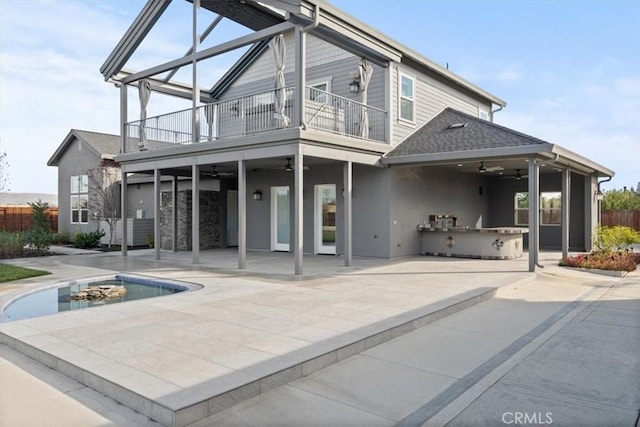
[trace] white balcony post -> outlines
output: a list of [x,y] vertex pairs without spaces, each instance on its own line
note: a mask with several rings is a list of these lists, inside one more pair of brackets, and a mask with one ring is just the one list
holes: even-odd
[[161,173],[160,169],[156,168],[154,170],[154,239],[154,252],[156,261],[161,259],[161,242],[160,219],[161,185]]
[[569,250],[570,208],[570,196],[571,174],[569,169],[562,170],[561,208],[562,216],[561,220],[562,248],[562,255],[563,259],[567,259]]
[[200,102],[200,92],[198,85],[197,62],[195,56],[200,40],[197,30],[197,16],[200,5],[200,0],[193,0],[193,9],[192,30],[193,42],[192,51],[194,55],[192,63],[192,139],[194,143],[199,142],[200,126],[199,128],[200,123],[198,115],[198,106]]
[[296,26],[295,31],[295,101],[293,123],[303,128],[305,124],[305,103],[306,81],[306,35],[300,26]]
[[246,269],[246,222],[247,206],[246,173],[246,160],[239,160],[238,163],[238,269]]
[[528,170],[528,198],[529,206],[528,217],[529,221],[528,242],[529,268],[529,272],[534,272],[537,264],[538,266],[539,238],[539,224],[540,220],[539,199],[539,169],[537,159],[533,157],[529,159]]
[[127,254],[127,235],[128,231],[127,222],[127,213],[128,209],[127,196],[127,172],[123,171],[121,179],[121,245],[121,255],[126,258]]
[[303,185],[304,181],[303,164],[304,163],[303,154],[299,153],[294,156],[294,192],[295,190],[294,202],[294,265],[295,275],[303,275],[303,234],[304,230],[303,225]]
[[200,214],[199,209],[200,205],[199,200],[199,166],[193,163],[192,168],[192,263],[197,265],[200,261],[200,255],[199,251],[200,247],[200,220],[199,222]]
[[344,196],[344,248],[345,266],[350,266],[352,263],[352,161],[346,161],[343,166],[343,172],[344,188],[343,192]]
[[177,176],[174,175],[172,178],[172,251],[177,253],[178,249],[178,244],[177,240],[178,236],[178,210],[177,206],[178,202],[178,181]]

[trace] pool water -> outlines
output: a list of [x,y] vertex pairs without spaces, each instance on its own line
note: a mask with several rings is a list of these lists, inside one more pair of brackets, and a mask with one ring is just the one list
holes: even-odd
[[[53,314],[66,311],[101,306],[123,302],[172,294],[184,291],[189,288],[172,285],[167,287],[160,283],[147,280],[143,283],[139,281],[115,278],[110,280],[101,280],[89,283],[76,284],[62,287],[45,289],[25,295],[8,305],[0,317],[0,322],[12,321]],[[72,300],[71,296],[81,290],[95,285],[109,285],[124,286],[127,290],[126,294],[120,297],[97,300]]]

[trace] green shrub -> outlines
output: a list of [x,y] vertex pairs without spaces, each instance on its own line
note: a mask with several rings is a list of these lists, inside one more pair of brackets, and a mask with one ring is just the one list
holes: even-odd
[[72,241],[72,245],[76,248],[86,249],[98,247],[100,240],[106,233],[102,230],[98,231],[91,232],[85,233],[76,233],[73,237]]
[[595,246],[601,251],[609,252],[612,251],[622,251],[630,249],[635,244],[640,242],[640,233],[629,227],[623,226],[617,226],[609,227],[599,225],[596,230]]
[[63,232],[55,233],[52,236],[52,244],[65,245],[69,243],[70,241],[70,236],[68,232],[64,231]]
[[15,233],[3,231],[0,231],[0,257],[1,259],[22,257],[24,251],[25,241],[22,233]]
[[47,254],[49,247],[51,243],[52,234],[42,229],[33,228],[24,232],[24,239],[29,249],[33,251],[33,255],[37,255],[38,256]]
[[145,241],[148,247],[149,248],[153,248],[155,247],[154,243],[154,239],[153,235],[149,234],[148,233],[145,237]]

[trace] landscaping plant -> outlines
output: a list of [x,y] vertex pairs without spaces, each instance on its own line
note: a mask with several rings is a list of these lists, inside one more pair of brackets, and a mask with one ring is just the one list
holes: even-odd
[[79,232],[74,235],[72,240],[72,244],[75,248],[86,249],[94,248],[98,246],[101,239],[106,233],[102,230],[98,230],[93,232],[83,233]]
[[632,248],[634,244],[640,243],[640,233],[629,227],[619,226],[608,227],[606,226],[598,226],[594,246],[597,248],[589,254],[581,254],[569,257],[560,261],[561,266],[591,269],[622,271],[634,271],[640,263],[640,253],[633,252]]
[[25,235],[25,240],[30,250],[34,252],[34,255],[38,256],[47,254],[51,243],[52,236],[50,222],[48,214],[48,203],[40,201],[28,203],[32,210],[32,227],[24,233]]

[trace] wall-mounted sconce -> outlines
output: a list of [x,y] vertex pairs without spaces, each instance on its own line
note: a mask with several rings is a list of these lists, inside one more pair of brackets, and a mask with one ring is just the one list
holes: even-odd
[[360,89],[360,80],[357,76],[349,85],[350,93],[359,93]]
[[253,199],[258,201],[262,200],[262,191],[258,189],[253,192]]
[[595,191],[595,195],[594,196],[595,200],[600,201],[602,201],[604,198],[604,194],[599,189]]

